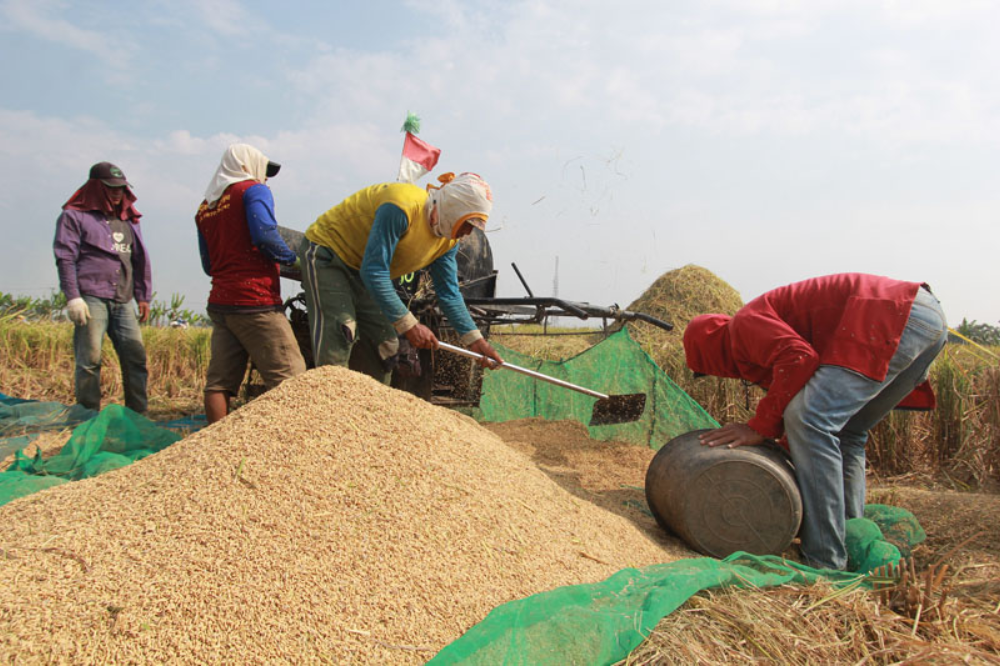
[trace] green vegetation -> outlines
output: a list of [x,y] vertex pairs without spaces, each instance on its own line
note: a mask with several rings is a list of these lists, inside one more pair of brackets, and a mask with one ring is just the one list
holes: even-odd
[[1000,345],[1000,326],[996,326],[984,323],[980,323],[975,320],[969,321],[963,317],[962,324],[955,329],[958,333],[975,343],[982,345],[991,345],[995,346]]
[[[17,296],[0,292],[0,320],[16,319],[33,322],[54,321],[66,321],[66,296],[61,292],[53,292],[46,298],[34,298],[26,296]],[[210,323],[206,315],[184,308],[184,296],[176,293],[171,295],[169,302],[158,301],[155,291],[150,304],[150,316],[146,326],[168,326],[176,323],[194,326],[206,326]]]
[[[9,313],[0,315],[0,376],[4,377],[0,392],[21,398],[74,404],[75,400],[73,387],[74,359],[72,346],[73,328],[69,322],[46,320],[29,321],[21,316],[13,316]],[[210,327],[186,328],[143,326],[142,332],[148,358],[150,411],[155,415],[179,415],[201,413],[202,389],[209,356]],[[120,402],[122,394],[121,374],[117,357],[110,341],[105,337],[102,358],[101,388],[106,402]]]

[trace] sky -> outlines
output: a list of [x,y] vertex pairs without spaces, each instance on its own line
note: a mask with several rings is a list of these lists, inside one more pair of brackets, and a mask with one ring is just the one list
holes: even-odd
[[[420,186],[447,171],[480,173],[491,185],[495,204],[487,227],[502,297],[527,295],[510,264],[515,263],[535,295],[626,307],[665,272],[691,264],[709,269],[748,300],[774,287],[828,273],[865,272],[931,284],[954,328],[964,319],[1000,324],[1000,76],[999,3],[955,0],[617,0],[266,2],[238,0],[139,0],[131,1],[0,0],[0,292],[45,297],[59,290],[51,243],[59,210],[99,160],[117,163],[135,188],[158,300],[181,294],[186,308],[203,312],[210,284],[200,267],[193,217],[227,144],[252,143],[283,168],[271,182],[279,225],[303,231],[322,213],[361,187],[396,180],[407,112],[421,117],[421,138],[443,150],[439,164]],[[283,281],[284,296],[297,292],[297,284]]]

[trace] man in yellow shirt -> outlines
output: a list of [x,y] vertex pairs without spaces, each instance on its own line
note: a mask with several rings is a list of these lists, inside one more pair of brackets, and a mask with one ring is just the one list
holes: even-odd
[[399,348],[398,336],[404,336],[416,348],[435,348],[439,342],[433,332],[417,320],[397,295],[391,280],[428,267],[441,309],[465,346],[498,364],[504,362],[475,325],[459,290],[456,258],[459,239],[472,232],[473,226],[483,230],[493,203],[489,186],[479,175],[465,172],[456,177],[450,173],[440,176],[441,187],[428,186],[427,190],[408,183],[385,183],[363,188],[323,214],[307,230],[299,250],[315,365],[335,364],[347,367],[354,345],[359,344],[357,363],[367,373],[388,385]]

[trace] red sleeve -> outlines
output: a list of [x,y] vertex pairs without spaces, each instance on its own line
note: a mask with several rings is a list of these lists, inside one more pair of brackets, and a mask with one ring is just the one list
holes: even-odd
[[767,395],[759,402],[754,416],[748,422],[748,426],[763,436],[776,439],[783,434],[783,413],[789,402],[806,384],[819,366],[819,355],[813,347],[786,323],[772,312],[763,309],[743,308],[733,319],[731,325],[734,353],[742,376],[753,381],[757,380],[767,391]]

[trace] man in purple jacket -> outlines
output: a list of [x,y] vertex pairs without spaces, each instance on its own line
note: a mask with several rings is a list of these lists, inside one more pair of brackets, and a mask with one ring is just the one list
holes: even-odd
[[[101,349],[104,334],[108,333],[120,360],[126,407],[140,413],[147,411],[147,376],[146,355],[138,323],[147,321],[152,290],[150,264],[139,226],[140,213],[133,206],[136,198],[122,171],[110,162],[100,162],[91,168],[88,181],[67,201],[57,222],[53,247],[61,288],[67,299],[68,316],[74,324],[75,392],[78,403],[90,409],[100,409],[101,395],[100,385]],[[138,305],[139,317],[130,305],[134,296]]]

